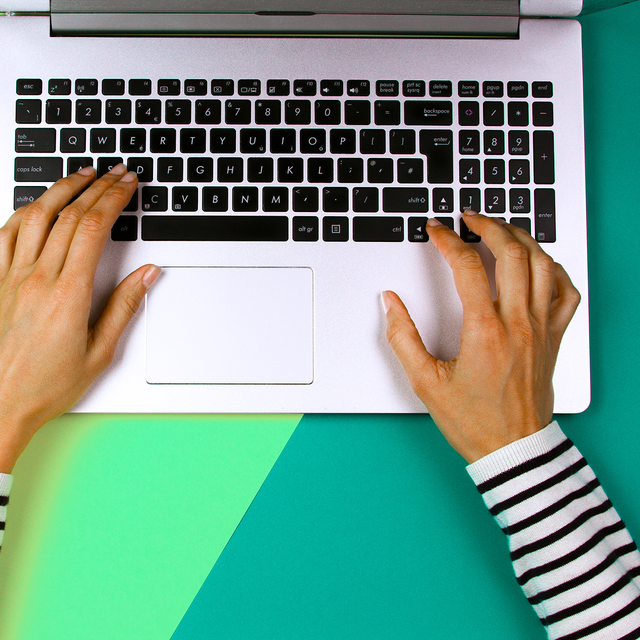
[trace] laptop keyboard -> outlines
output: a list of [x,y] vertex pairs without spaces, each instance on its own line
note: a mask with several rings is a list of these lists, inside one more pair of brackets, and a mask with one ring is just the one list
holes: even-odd
[[52,182],[89,164],[101,175],[122,161],[139,175],[139,188],[112,230],[112,241],[164,241],[427,242],[425,226],[430,214],[460,233],[467,243],[481,240],[466,227],[459,214],[469,208],[505,219],[530,231],[539,242],[556,241],[555,198],[553,87],[550,82],[349,80],[163,79],[102,79],[17,79],[14,209],[33,200]]

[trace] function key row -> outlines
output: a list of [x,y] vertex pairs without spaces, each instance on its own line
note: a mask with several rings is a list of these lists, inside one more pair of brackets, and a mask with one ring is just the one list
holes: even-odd
[[[289,80],[267,80],[265,94],[269,96],[314,96],[319,94],[326,96],[341,96],[345,94],[344,82],[340,80],[321,80],[319,84],[313,79],[298,79],[293,81],[293,89]],[[451,97],[453,93],[453,82],[445,80],[433,80],[428,83],[423,80],[406,80],[401,83],[396,80],[378,80],[375,84],[376,96],[400,96],[400,89],[405,97],[425,97],[428,92],[431,97]],[[182,94],[200,96],[208,95],[209,83],[206,79],[188,79],[183,82],[178,79],[162,79],[157,81],[157,91],[158,95],[175,96]],[[128,95],[139,96],[151,95],[154,83],[149,79],[130,79],[127,84],[124,79],[103,79],[101,85],[102,94],[106,96],[123,96],[128,88]],[[100,84],[98,80],[89,78],[72,81],[68,79],[49,79],[48,84],[48,95],[70,95],[73,87],[76,95],[98,95]],[[41,95],[43,90],[42,79],[18,79],[16,85],[17,95]],[[230,96],[236,94],[236,82],[231,79],[215,79],[210,82],[211,95]],[[262,94],[262,82],[257,79],[239,79],[237,83],[238,95],[257,96]],[[371,84],[369,80],[347,80],[346,95],[367,97],[371,95]],[[482,83],[483,96],[489,98],[502,98],[505,94],[504,83],[500,81],[486,81]],[[507,82],[506,96],[513,98],[525,98],[529,96],[529,82]],[[459,97],[478,97],[480,93],[480,83],[476,81],[460,81],[457,88]],[[553,84],[548,82],[532,82],[531,93],[534,98],[553,98]]]

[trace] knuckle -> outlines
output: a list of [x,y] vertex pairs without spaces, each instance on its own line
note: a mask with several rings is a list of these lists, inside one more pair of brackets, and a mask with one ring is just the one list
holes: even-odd
[[36,225],[41,224],[44,220],[48,218],[48,211],[41,201],[35,200],[26,207],[23,216],[23,223],[27,225]]
[[81,220],[81,223],[84,229],[90,233],[98,233],[104,230],[105,226],[105,221],[104,216],[99,209],[92,209],[83,216]]
[[475,250],[468,248],[464,248],[458,255],[455,262],[458,267],[462,269],[474,270],[484,269],[480,255]]
[[138,310],[140,306],[141,302],[140,298],[133,293],[129,291],[123,298],[122,303],[122,307],[124,311],[127,318],[131,320]]
[[519,261],[523,261],[528,260],[529,255],[527,250],[525,246],[514,240],[507,243],[504,249],[505,256],[512,260]]
[[555,267],[556,265],[553,259],[547,254],[543,252],[540,256],[536,257],[535,266],[536,270],[540,273],[545,276],[552,277],[555,272]]

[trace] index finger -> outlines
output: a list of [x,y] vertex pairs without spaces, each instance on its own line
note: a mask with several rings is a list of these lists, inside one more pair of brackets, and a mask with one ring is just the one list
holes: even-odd
[[85,284],[91,284],[99,261],[111,229],[124,208],[131,199],[137,187],[137,175],[133,172],[128,172],[117,182],[107,189],[97,202],[83,215],[78,224],[74,235],[61,273]]
[[485,269],[479,254],[465,243],[456,233],[440,223],[434,218],[429,218],[427,225],[428,234],[433,243],[452,269],[456,289],[462,303],[464,316],[471,315],[481,319],[492,318],[497,316],[492,297],[490,287]]

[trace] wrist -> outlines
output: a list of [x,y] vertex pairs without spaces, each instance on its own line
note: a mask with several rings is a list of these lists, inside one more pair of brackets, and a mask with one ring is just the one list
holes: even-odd
[[16,462],[37,429],[33,429],[28,422],[4,417],[0,415],[0,473],[11,474]]

